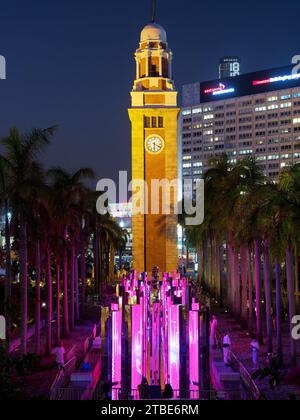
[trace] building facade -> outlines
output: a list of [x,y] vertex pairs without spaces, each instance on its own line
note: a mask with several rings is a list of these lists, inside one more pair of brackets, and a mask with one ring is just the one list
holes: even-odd
[[182,169],[183,178],[196,180],[201,178],[208,168],[210,159],[226,153],[233,164],[239,159],[248,156],[254,156],[266,175],[272,178],[276,178],[282,168],[300,161],[300,74],[294,74],[291,67],[282,68],[253,73],[230,79],[218,80],[200,83],[200,104],[191,106],[185,106],[181,113]]
[[[168,272],[177,268],[178,264],[177,229],[178,218],[176,214],[163,214],[161,204],[166,193],[161,191],[157,197],[150,193],[153,180],[164,180],[172,181],[178,179],[178,120],[179,110],[177,106],[177,95],[172,76],[172,53],[168,47],[166,31],[155,22],[146,26],[142,31],[139,47],[136,52],[136,79],[131,93],[132,103],[129,112],[132,128],[132,173],[133,183],[139,186],[140,205],[144,206],[145,214],[138,212],[133,203],[132,229],[133,267],[139,272],[151,272],[154,266],[158,266],[161,272]],[[177,202],[178,188],[170,197],[170,206],[173,210]],[[156,207],[158,200],[160,204],[159,208],[154,211],[152,206]]]

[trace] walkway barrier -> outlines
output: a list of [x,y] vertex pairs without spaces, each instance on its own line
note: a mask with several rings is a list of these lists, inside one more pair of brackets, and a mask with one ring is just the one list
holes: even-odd
[[[199,396],[199,391],[181,390],[174,390],[174,396],[173,401],[186,400],[204,400],[202,401],[211,400],[219,401],[226,400],[230,400],[231,396],[230,391],[222,392],[217,392],[213,390],[205,391],[201,391]],[[85,390],[84,395],[82,390],[74,388],[61,388],[57,390],[57,399],[60,400],[78,401],[81,400],[90,400],[99,401],[104,399],[103,393],[99,387],[95,390]],[[113,389],[114,396],[114,400],[120,400],[124,401],[133,400],[139,400],[139,395],[138,390],[134,389],[133,390],[121,389]],[[153,398],[153,400],[162,400],[162,398]],[[236,391],[233,392],[236,394]]]
[[91,336],[87,337],[87,338],[84,343],[84,355],[86,355],[91,349],[94,341],[97,336],[97,325],[95,324],[93,328],[93,330]]
[[[240,373],[241,379],[244,386],[246,388],[250,395],[253,400],[257,400],[259,397],[261,393],[256,383],[247,369],[243,363],[241,362],[233,351],[230,351],[230,359],[233,367],[236,371]],[[223,345],[223,339],[220,333],[217,336],[218,343],[220,348],[222,349]]]
[[65,369],[60,371],[57,375],[55,380],[52,385],[50,392],[50,400],[60,400],[61,398],[60,390],[67,385],[73,372],[76,370],[76,358],[74,357],[65,365]]
[[76,358],[76,351],[77,345],[73,345],[75,346],[72,346],[70,350],[66,353],[65,360],[67,364],[71,359]]
[[[65,360],[66,360],[65,370],[60,371],[57,375],[51,387],[50,394],[50,400],[58,400],[65,399],[64,395],[68,396],[70,393],[72,396],[72,389],[67,391],[67,386],[70,381],[72,374],[76,371],[77,365],[77,358],[76,353],[77,345],[75,345],[67,352]],[[91,349],[95,338],[97,334],[97,325],[95,324],[93,328],[92,334],[86,339],[83,345],[83,356],[81,362],[87,354]],[[76,390],[73,392],[77,391],[78,394],[80,390]]]

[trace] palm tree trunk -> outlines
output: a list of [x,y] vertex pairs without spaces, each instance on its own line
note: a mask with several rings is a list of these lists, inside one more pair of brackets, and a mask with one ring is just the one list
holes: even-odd
[[225,276],[224,257],[224,251],[223,244],[221,244],[220,247],[219,255],[220,261],[220,304],[222,308],[224,304],[224,292]]
[[82,291],[82,303],[83,309],[86,302],[86,263],[85,244],[85,240],[84,233],[82,230],[81,235],[81,249],[80,253],[81,271]]
[[233,285],[234,291],[233,295],[234,303],[234,314],[237,321],[241,320],[240,319],[241,302],[240,295],[240,285],[239,264],[239,258],[238,251],[236,247],[234,247],[233,252]]
[[61,316],[61,310],[60,299],[61,293],[60,274],[60,263],[59,259],[56,263],[56,345],[58,345],[60,340],[61,334],[61,324],[60,320]]
[[38,355],[42,354],[41,353],[41,286],[40,288],[41,280],[41,265],[40,246],[40,242],[39,238],[36,242],[35,266],[36,270],[36,291],[35,314],[35,353]]
[[217,300],[220,301],[221,299],[221,268],[220,251],[220,247],[218,243],[216,242],[215,246],[216,258],[216,292]]
[[253,334],[254,328],[254,312],[253,291],[253,285],[252,270],[252,266],[251,249],[249,244],[248,243],[247,250],[247,265],[248,285],[248,302],[249,307],[248,322],[248,330],[250,334]]
[[200,289],[202,281],[203,267],[203,248],[201,243],[200,245],[199,243],[197,252],[198,254],[198,273],[197,284],[199,289]]
[[203,270],[202,283],[201,283],[204,288],[208,287],[207,286],[207,268],[208,260],[207,243],[207,238],[205,238],[203,242]]
[[232,281],[231,283],[232,275],[232,250],[230,245],[227,239],[226,248],[226,279],[227,299],[227,304],[229,308],[232,308],[232,302],[233,304],[232,297]]
[[113,282],[115,278],[114,274],[115,272],[115,267],[114,263],[115,259],[115,251],[113,246],[111,244],[110,248],[109,257],[109,283]]
[[75,327],[75,307],[74,303],[75,285],[75,245],[73,240],[71,248],[70,274],[70,308],[69,312],[70,316],[70,330],[73,331]]
[[254,272],[255,278],[256,300],[256,326],[257,340],[259,344],[263,345],[263,341],[262,318],[262,282],[260,262],[260,250],[259,241],[255,239],[254,244]]
[[27,334],[28,312],[28,280],[27,257],[27,225],[23,218],[21,218],[20,223],[20,266],[21,288],[21,353],[25,356],[27,353]]
[[263,247],[264,271],[265,290],[266,312],[266,317],[267,339],[267,349],[268,353],[272,353],[273,349],[273,345],[272,322],[272,293],[270,273],[270,268],[269,249],[268,242],[264,241]]
[[286,263],[287,285],[288,293],[289,311],[290,333],[290,343],[291,355],[290,353],[291,361],[291,367],[295,367],[297,365],[297,361],[296,342],[292,337],[293,323],[293,319],[295,315],[295,299],[294,290],[293,267],[293,259],[292,255],[291,246],[290,243],[287,248],[286,255]]
[[78,259],[76,254],[75,259],[75,318],[76,322],[79,322],[80,318],[80,310],[79,312],[80,305],[79,286],[79,282],[78,263]]
[[296,245],[294,254],[295,262],[295,287],[296,305],[296,310],[300,309],[299,308],[300,297],[299,292],[299,258],[298,249]]
[[46,354],[50,354],[51,353],[52,343],[52,284],[51,261],[51,256],[50,249],[51,248],[47,247],[46,252],[46,276],[47,292],[46,303],[47,307],[46,316]]
[[11,242],[10,225],[10,221],[8,215],[8,211],[9,211],[8,207],[7,200],[5,200],[5,262],[6,260],[5,267],[6,281],[5,286],[6,284],[5,291],[5,299],[6,331],[6,335],[7,341],[6,339],[7,348],[9,348],[10,337],[11,333],[11,316],[12,294],[12,284],[11,261],[11,247],[10,240]]
[[[99,279],[99,257],[101,258],[99,255],[99,238],[97,229],[96,228],[94,235],[94,277],[95,295],[100,294],[101,297],[101,279]],[[102,268],[102,263],[101,266]]]
[[277,331],[276,342],[276,349],[278,362],[281,367],[283,364],[283,360],[282,339],[281,314],[281,289],[280,268],[279,261],[277,257],[276,256],[275,263],[275,267],[274,265],[275,270],[276,292],[276,327]]
[[66,339],[69,335],[69,329],[68,298],[68,254],[66,244],[64,244],[63,257],[63,335]]
[[247,305],[248,297],[247,276],[247,253],[246,246],[242,245],[240,249],[241,261],[241,269],[242,291],[242,296],[241,313],[241,317],[242,327],[246,329],[247,327]]

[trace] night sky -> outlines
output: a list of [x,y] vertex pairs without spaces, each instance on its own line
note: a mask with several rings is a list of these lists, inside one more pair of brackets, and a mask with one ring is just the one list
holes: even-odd
[[[0,81],[0,136],[5,135],[11,126],[17,126],[22,130],[59,124],[59,129],[45,159],[46,166],[61,165],[73,170],[84,165],[95,168],[99,177],[115,177],[119,170],[130,169],[130,128],[127,112],[135,71],[134,52],[138,45],[141,28],[150,21],[150,0],[11,0],[1,2],[0,17],[0,54],[7,58],[7,81]],[[277,1],[273,0],[214,0],[209,1],[191,0],[158,0],[158,21],[167,31],[170,46],[175,55],[174,70],[176,85],[179,92],[184,83],[214,79],[218,77],[218,59],[224,55],[239,55],[242,60],[242,73],[289,64],[293,55],[300,54],[299,31],[300,1],[296,0]]]

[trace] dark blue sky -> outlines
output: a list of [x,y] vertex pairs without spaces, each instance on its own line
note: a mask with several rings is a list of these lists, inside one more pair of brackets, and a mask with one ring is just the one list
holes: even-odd
[[[150,12],[149,0],[11,0],[1,2],[0,25],[0,54],[7,58],[7,81],[0,81],[0,135],[6,134],[10,126],[17,125],[22,131],[34,126],[45,127],[58,123],[60,127],[46,158],[47,165],[61,165],[71,168],[88,165],[95,168],[99,177],[115,177],[118,170],[130,168],[130,128],[127,113],[135,69],[133,54],[138,45],[140,32],[144,24],[148,23]],[[213,0],[209,1],[191,0],[158,0],[158,22],[166,28],[170,46],[175,54],[174,71],[176,84],[179,92],[183,83],[217,78],[218,59],[224,55],[239,55],[242,59],[242,71],[246,72],[289,64],[293,55],[300,54],[299,31],[300,1],[296,0],[279,1],[275,0]]]

